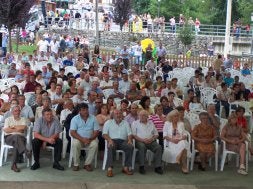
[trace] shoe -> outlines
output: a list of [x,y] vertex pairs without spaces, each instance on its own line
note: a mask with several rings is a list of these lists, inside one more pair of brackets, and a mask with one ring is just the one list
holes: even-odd
[[155,172],[161,175],[163,174],[163,169],[161,167],[157,167],[156,169],[155,167]]
[[122,171],[124,174],[129,175],[133,175],[133,172],[131,170],[130,172],[128,168],[123,168]]
[[144,166],[140,166],[139,169],[139,173],[141,174],[145,174],[146,172]]
[[199,164],[198,167],[199,170],[204,171],[206,170],[204,166],[203,168],[201,164]]
[[238,169],[237,173],[238,171],[238,174],[244,175],[248,175],[248,174],[245,169],[240,169],[242,168]]
[[85,169],[89,172],[93,171],[92,166],[90,165],[84,165],[84,169]]
[[107,171],[107,177],[113,177],[113,173],[112,169],[111,169]]
[[75,171],[79,171],[79,166],[73,166],[72,170]]
[[31,167],[31,170],[35,170],[39,168],[40,168],[40,164],[35,162]]
[[59,170],[63,171],[64,169],[64,167],[62,166],[57,162],[53,164],[53,168]]
[[11,168],[11,170],[13,170],[15,172],[20,172],[20,171],[19,167],[18,169],[16,163],[14,163]]

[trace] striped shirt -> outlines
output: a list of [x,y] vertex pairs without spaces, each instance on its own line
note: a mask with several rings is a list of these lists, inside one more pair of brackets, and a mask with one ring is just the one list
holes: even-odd
[[165,122],[163,120],[162,121],[158,115],[150,115],[149,117],[149,121],[150,119],[154,124],[158,132],[163,132],[163,127]]

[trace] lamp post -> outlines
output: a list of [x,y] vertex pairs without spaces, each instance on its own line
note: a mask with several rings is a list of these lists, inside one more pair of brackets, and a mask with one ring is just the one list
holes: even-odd
[[251,32],[252,36],[251,43],[251,55],[253,55],[253,11],[251,14]]
[[232,4],[232,0],[227,0],[227,8],[226,23],[226,29],[225,38],[224,53],[224,57],[227,57],[227,54],[229,54],[229,49],[230,45],[229,43],[230,39],[230,35],[231,19]]
[[158,0],[158,19],[160,16],[160,4],[161,0]]

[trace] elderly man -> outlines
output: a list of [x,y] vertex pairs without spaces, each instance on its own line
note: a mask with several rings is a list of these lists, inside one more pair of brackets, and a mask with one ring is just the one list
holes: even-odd
[[132,164],[132,156],[133,150],[132,139],[132,135],[130,127],[128,123],[124,120],[123,119],[123,114],[121,110],[115,109],[113,112],[113,119],[108,120],[104,125],[103,130],[103,136],[105,140],[106,140],[108,144],[107,146],[108,150],[107,159],[107,164],[108,168],[107,175],[109,177],[113,177],[113,173],[112,169],[113,165],[113,154],[114,150],[123,150],[125,154],[125,160],[123,170],[121,171],[127,175],[131,175],[134,173],[129,170],[129,166],[130,168]]
[[155,166],[155,172],[159,174],[163,174],[163,171],[161,167],[162,152],[162,148],[156,141],[159,135],[157,130],[155,126],[152,121],[148,120],[149,113],[147,111],[143,110],[139,112],[139,118],[138,120],[133,122],[132,124],[132,128],[133,136],[136,141],[136,147],[139,151],[138,150],[139,156],[139,166],[140,164],[139,170],[140,174],[145,174],[144,161],[145,163],[145,156],[147,149],[151,150],[154,154]]
[[70,135],[74,138],[72,146],[74,163],[73,170],[74,171],[78,171],[79,169],[80,159],[80,151],[83,146],[88,147],[88,153],[86,154],[86,158],[84,167],[87,171],[91,171],[93,170],[91,165],[92,161],[93,160],[98,149],[98,142],[97,137],[99,133],[99,125],[97,121],[95,116],[89,114],[88,105],[82,102],[79,106],[79,114],[74,117],[71,121]]
[[34,135],[34,139],[32,141],[32,146],[34,157],[34,159],[35,163],[31,166],[31,170],[35,170],[39,168],[40,168],[39,158],[40,154],[40,151],[41,147],[45,150],[46,146],[50,146],[54,147],[54,159],[53,168],[59,170],[64,170],[64,166],[63,168],[59,163],[60,159],[61,159],[62,147],[62,141],[59,137],[59,135],[62,131],[62,128],[58,119],[54,116],[53,117],[53,112],[50,108],[43,109],[42,116],[35,122],[33,130]]
[[26,141],[25,134],[24,134],[27,129],[28,121],[25,117],[20,117],[21,110],[20,106],[16,105],[15,106],[11,108],[11,110],[12,116],[7,118],[5,121],[3,131],[4,129],[5,135],[5,141],[7,145],[13,146],[13,153],[12,157],[13,157],[11,169],[15,172],[20,172],[20,171],[19,167],[18,169],[16,163],[18,163],[19,155],[25,153],[30,159],[30,154],[28,150],[26,148]]

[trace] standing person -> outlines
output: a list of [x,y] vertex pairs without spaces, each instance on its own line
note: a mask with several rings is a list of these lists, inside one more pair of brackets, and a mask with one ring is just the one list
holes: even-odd
[[41,53],[42,52],[47,53],[48,52],[48,48],[50,45],[48,41],[47,41],[45,37],[41,37],[41,41],[40,39],[39,42],[37,44],[37,49],[39,52],[40,55]]
[[2,33],[2,45],[3,53],[3,57],[5,57],[7,52],[8,39],[8,35],[6,33]]
[[124,45],[124,46],[120,53],[124,64],[125,69],[129,69],[129,54],[130,56],[129,50],[128,50],[126,45]]
[[113,119],[111,119],[105,122],[103,130],[103,136],[107,143],[108,152],[107,157],[107,164],[108,168],[107,175],[109,177],[113,177],[113,152],[116,150],[123,150],[125,153],[125,159],[124,166],[122,170],[123,173],[127,175],[133,175],[133,172],[128,169],[132,166],[132,156],[133,150],[132,137],[132,133],[129,125],[127,121],[123,120],[123,114],[121,110],[115,109],[113,112]]
[[80,26],[81,14],[77,11],[75,14],[76,28],[78,31],[80,28]]
[[13,157],[11,169],[15,172],[20,172],[20,170],[17,166],[18,161],[20,154],[21,154],[25,153],[29,159],[31,155],[30,153],[26,148],[26,144],[25,131],[27,130],[28,120],[25,118],[20,116],[21,110],[20,106],[16,105],[14,105],[11,109],[12,116],[5,119],[4,127],[3,129],[5,133],[4,139],[7,145],[14,147],[12,157]]
[[144,50],[146,50],[145,57],[145,62],[146,64],[148,60],[149,61],[151,59],[152,55],[153,49],[151,44],[149,44],[147,48]]
[[139,41],[137,45],[133,46],[132,48],[134,55],[135,59],[135,63],[136,65],[140,65],[142,60],[142,52],[141,41]]
[[87,104],[83,103],[82,102],[79,106],[79,114],[77,115],[71,120],[70,133],[73,138],[73,142],[72,146],[74,163],[73,170],[73,171],[77,171],[79,170],[80,158],[80,153],[81,149],[83,146],[88,147],[89,150],[87,154],[86,153],[86,158],[84,168],[85,169],[89,172],[93,170],[91,164],[93,159],[96,158],[95,155],[97,153],[98,147],[98,142],[97,137],[99,133],[99,125],[97,121],[95,116],[89,114],[89,108]]
[[149,113],[145,110],[143,110],[139,112],[139,118],[138,120],[133,122],[132,126],[132,130],[133,136],[136,141],[136,148],[138,149],[139,161],[139,166],[140,164],[139,170],[140,174],[145,174],[145,170],[144,165],[146,154],[147,149],[151,150],[154,154],[155,165],[155,169],[154,171],[159,174],[163,174],[163,171],[161,167],[162,149],[162,148],[156,141],[159,135],[157,130],[153,122],[148,120],[148,117]]
[[174,34],[176,31],[176,21],[174,15],[170,20],[170,24],[172,33]]
[[157,62],[159,63],[162,58],[166,58],[165,57],[167,53],[166,49],[163,45],[161,41],[159,44],[159,47],[157,49],[157,58],[158,56]]
[[220,70],[222,65],[223,65],[222,55],[220,54],[218,54],[217,58],[213,63],[213,67],[216,73],[217,74],[215,75],[220,74]]
[[31,166],[31,170],[35,170],[39,168],[40,168],[39,158],[40,154],[40,148],[44,149],[47,147],[45,146],[50,146],[54,147],[54,159],[53,168],[59,170],[64,170],[64,166],[63,168],[59,163],[59,162],[61,158],[62,148],[62,140],[59,138],[59,134],[62,132],[62,128],[58,119],[55,117],[53,115],[52,109],[48,108],[42,110],[42,116],[35,122],[33,130],[34,135],[34,139],[32,141],[32,146],[34,157],[34,159],[35,163]]
[[197,36],[200,31],[200,24],[201,24],[199,20],[197,19],[199,18],[196,18],[195,23],[195,33]]
[[50,51],[53,56],[53,52],[55,54],[59,54],[58,53],[60,47],[60,45],[59,41],[57,41],[56,37],[53,37],[53,39],[50,43]]
[[147,60],[147,65],[146,63],[145,67],[149,72],[151,76],[151,80],[153,80],[154,79],[156,66],[157,65],[154,57],[150,57],[152,58],[148,61]]

